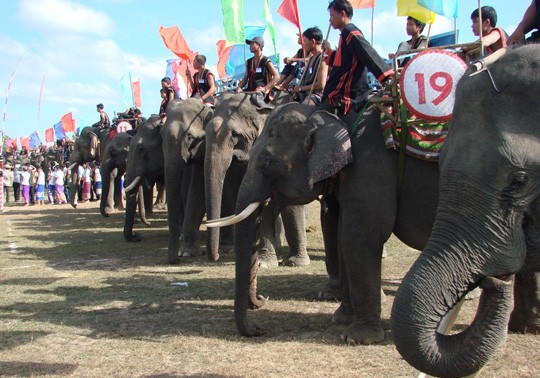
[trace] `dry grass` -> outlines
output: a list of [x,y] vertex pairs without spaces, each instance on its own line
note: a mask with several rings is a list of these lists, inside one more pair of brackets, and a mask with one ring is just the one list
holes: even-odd
[[[309,223],[318,230],[308,234],[312,265],[302,268],[278,268],[260,272],[259,292],[272,298],[264,308],[250,315],[268,330],[266,336],[252,340],[238,335],[233,322],[234,269],[233,256],[226,254],[218,264],[207,263],[201,258],[187,260],[178,266],[166,265],[166,216],[161,211],[154,215],[152,228],[142,229],[143,242],[134,244],[125,243],[122,235],[123,217],[120,212],[107,219],[100,217],[97,203],[86,203],[75,210],[66,205],[34,207],[8,207],[0,217],[0,375],[5,376],[168,377],[183,376],[235,377],[356,376],[383,377],[413,377],[418,374],[403,361],[395,350],[389,329],[386,341],[380,345],[356,347],[342,345],[338,339],[343,327],[331,324],[331,315],[338,304],[316,301],[317,292],[325,285],[324,255],[317,217],[318,204],[309,205]],[[486,377],[539,377],[540,337],[528,335],[509,335],[507,343],[481,374]],[[389,256],[384,262],[383,284],[388,298],[383,308],[384,324],[388,328],[390,310],[397,285],[417,254],[392,237],[387,245]],[[462,326],[475,312],[476,300],[466,304],[458,323]],[[189,287],[171,286],[172,282],[187,282]]]

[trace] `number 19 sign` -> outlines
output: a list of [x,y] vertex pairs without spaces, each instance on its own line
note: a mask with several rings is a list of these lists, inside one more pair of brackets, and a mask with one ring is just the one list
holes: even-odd
[[401,75],[400,83],[403,100],[407,108],[416,116],[427,120],[443,122],[451,120],[455,96],[455,91],[457,83],[464,73],[467,67],[464,61],[453,53],[442,50],[428,50],[418,54],[407,63]]

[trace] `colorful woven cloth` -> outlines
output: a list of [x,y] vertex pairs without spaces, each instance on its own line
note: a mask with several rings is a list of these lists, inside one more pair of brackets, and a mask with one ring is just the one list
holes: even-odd
[[[418,158],[429,161],[437,162],[440,155],[440,151],[448,133],[448,123],[428,123],[426,120],[426,123],[418,124],[413,124],[409,123],[407,126],[407,137],[406,154]],[[386,146],[389,149],[399,150],[401,137],[401,126],[396,127],[391,120],[383,116],[381,123],[382,130]]]

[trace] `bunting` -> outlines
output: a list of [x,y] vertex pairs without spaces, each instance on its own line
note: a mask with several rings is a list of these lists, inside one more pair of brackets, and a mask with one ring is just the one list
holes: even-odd
[[166,28],[160,26],[159,32],[163,40],[166,47],[172,52],[180,58],[192,62],[197,54],[190,49],[186,41],[177,26]]
[[375,6],[375,0],[349,0],[353,8],[374,8]]
[[55,134],[57,140],[60,140],[66,138],[66,135],[62,127],[62,123],[60,122],[59,122],[53,126]]
[[30,136],[29,141],[29,145],[30,149],[34,149],[39,147],[41,143],[41,141],[40,139],[37,131],[34,131]]
[[70,112],[61,117],[61,122],[62,128],[64,132],[75,132],[75,122],[73,118],[72,117],[72,112]]
[[418,4],[434,12],[443,16],[447,17],[458,18],[458,0],[417,0]]
[[53,143],[54,141],[54,130],[52,127],[45,130],[45,142],[48,143]]
[[426,23],[432,24],[435,19],[435,14],[422,6],[418,5],[417,0],[397,0],[397,16],[408,16],[412,17],[421,22]]
[[223,17],[224,32],[227,43],[232,44],[241,44],[245,43],[244,26],[244,17],[243,0],[221,0]]

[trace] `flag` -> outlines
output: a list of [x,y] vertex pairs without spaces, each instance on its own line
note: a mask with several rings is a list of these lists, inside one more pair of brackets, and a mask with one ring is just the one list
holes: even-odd
[[268,29],[274,48],[274,54],[276,57],[276,62],[274,63],[277,63],[278,55],[276,41],[275,27],[270,9],[270,5],[269,0],[265,0],[263,12],[263,18],[266,20]]
[[60,122],[53,126],[56,138],[56,140],[60,140],[66,138],[66,135],[62,127],[62,123]]
[[122,77],[120,81],[120,87],[122,95],[122,99],[124,107],[129,108],[130,108],[134,106],[134,100],[130,74],[127,75]]
[[226,69],[226,64],[229,58],[230,53],[234,45],[227,46],[226,40],[220,40],[216,43],[217,49],[218,60],[217,67],[217,72],[220,78],[223,78],[227,76]]
[[283,17],[293,24],[296,25],[299,31],[300,35],[302,34],[302,30],[300,24],[299,13],[298,11],[297,0],[284,0],[278,9],[277,12]]
[[375,4],[375,0],[349,0],[353,8],[374,8]]
[[166,47],[181,59],[185,59],[192,62],[197,54],[190,49],[186,41],[177,26],[166,28],[160,26],[159,32],[164,42]]
[[450,17],[457,18],[458,16],[458,0],[417,0],[418,4],[436,13],[446,17]]
[[185,72],[188,67],[191,72],[195,72],[196,71],[191,63],[186,60],[178,59],[170,59],[166,61],[167,63],[166,72],[166,76],[170,78],[172,86],[176,89],[181,99],[187,99],[192,88],[188,88],[187,82],[187,78]]
[[417,0],[397,0],[397,16],[409,16],[414,18],[419,21],[424,23],[428,23],[432,24],[435,19],[435,14],[429,10],[417,4]]
[[24,137],[20,137],[20,140],[21,148],[26,147],[27,150],[30,150],[30,140],[29,136],[22,136]]
[[223,22],[226,41],[230,44],[245,44],[244,25],[244,19],[243,0],[221,0],[223,17]]
[[41,141],[40,139],[37,131],[34,131],[30,136],[29,141],[29,145],[31,149],[34,149],[39,147],[41,143]]
[[138,76],[136,79],[132,81],[132,89],[133,93],[134,105],[139,108],[142,106],[141,97],[140,80]]
[[49,143],[54,142],[54,130],[52,127],[45,130],[45,139],[46,143]]
[[[250,51],[245,52],[246,46],[245,41],[241,44],[235,44],[229,52],[229,55],[225,65],[226,73],[228,76],[232,76],[237,78],[241,78],[245,71],[245,59],[250,59],[253,55]],[[265,27],[259,26],[244,26],[244,34],[246,39],[251,39],[256,36],[262,37],[265,31]]]
[[62,128],[64,132],[75,132],[75,126],[74,121],[72,117],[72,112],[70,112],[61,117],[61,122]]
[[14,150],[16,151],[18,148],[17,140],[15,139],[6,139],[5,141],[5,145],[6,147],[10,147]]

